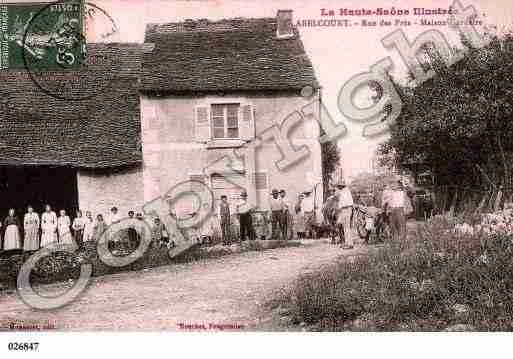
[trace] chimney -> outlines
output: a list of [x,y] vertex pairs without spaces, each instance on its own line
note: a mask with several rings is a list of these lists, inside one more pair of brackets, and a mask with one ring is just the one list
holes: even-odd
[[277,15],[277,38],[289,38],[294,36],[292,19],[292,15],[293,11],[291,10],[278,10]]
[[196,21],[195,21],[192,19],[185,19],[183,25],[185,29],[186,30],[190,31],[195,29],[197,25]]

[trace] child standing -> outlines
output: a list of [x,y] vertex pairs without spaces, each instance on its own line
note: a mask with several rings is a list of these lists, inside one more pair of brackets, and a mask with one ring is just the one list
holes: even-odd
[[221,201],[219,205],[219,211],[218,215],[220,220],[220,224],[222,235],[222,241],[223,245],[231,245],[230,228],[230,209],[226,194],[221,196]]
[[154,219],[154,224],[152,228],[152,240],[154,244],[154,247],[160,247],[163,243],[165,240],[164,236],[167,232],[164,225],[160,220],[158,217]]
[[97,217],[96,224],[94,225],[93,234],[93,240],[97,242],[101,239],[102,234],[104,233],[107,228],[107,225],[104,220],[102,214],[98,214]]

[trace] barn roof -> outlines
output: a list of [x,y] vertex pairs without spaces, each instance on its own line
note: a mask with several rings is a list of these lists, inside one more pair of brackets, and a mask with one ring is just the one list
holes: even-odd
[[[0,70],[0,164],[21,165],[67,165],[86,168],[101,168],[131,165],[142,161],[138,140],[140,131],[139,102],[137,83],[140,71],[141,55],[140,45],[132,44],[87,44],[88,69],[74,72],[81,79],[70,88],[56,84],[51,76],[46,77],[44,81],[35,81],[27,71]],[[41,89],[51,89],[54,97]],[[86,96],[90,98],[78,99]]]
[[161,24],[148,24],[146,29],[140,90],[144,91],[167,92],[251,91],[260,90],[297,90],[309,85],[315,88],[319,87],[310,60],[306,54],[297,28],[293,28],[294,36],[287,38],[276,38],[277,18],[244,19],[236,18],[218,21],[200,20],[189,20],[184,22]]

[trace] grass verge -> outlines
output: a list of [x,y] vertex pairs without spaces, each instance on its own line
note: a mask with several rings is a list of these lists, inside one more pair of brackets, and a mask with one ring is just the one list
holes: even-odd
[[392,243],[367,255],[345,259],[299,278],[292,288],[268,303],[273,308],[279,307],[281,312],[290,319],[289,323],[307,326],[310,330],[333,331],[351,330],[356,331],[434,331],[445,330],[508,331],[513,329],[513,245],[511,236],[497,235],[490,237],[457,234],[452,230],[453,224],[446,219],[438,217],[425,225],[421,226],[404,241]]

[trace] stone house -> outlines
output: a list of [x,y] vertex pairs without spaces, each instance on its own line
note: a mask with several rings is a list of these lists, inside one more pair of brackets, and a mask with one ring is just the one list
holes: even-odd
[[[319,142],[319,124],[315,121],[302,121],[287,134],[294,147],[307,146],[309,155],[286,169],[280,169],[275,165],[283,155],[274,140],[259,141],[256,150],[254,164],[246,163],[245,158],[236,158],[236,153],[275,125],[279,126],[289,116],[316,98],[319,87],[310,60],[306,54],[297,30],[292,24],[291,11],[279,11],[276,18],[245,19],[239,18],[217,21],[202,20],[163,24],[149,24],[146,30],[142,61],[140,92],[141,104],[141,121],[144,165],[144,200],[148,201],[163,194],[174,184],[189,180],[201,181],[212,189],[216,201],[224,193],[234,202],[243,188],[257,199],[258,209],[267,210],[271,188],[286,189],[290,203],[295,203],[299,193],[315,186],[319,201],[322,200],[321,148]],[[233,162],[231,170],[212,164],[225,156]],[[312,94],[307,98],[301,96],[301,90],[306,87]]]

